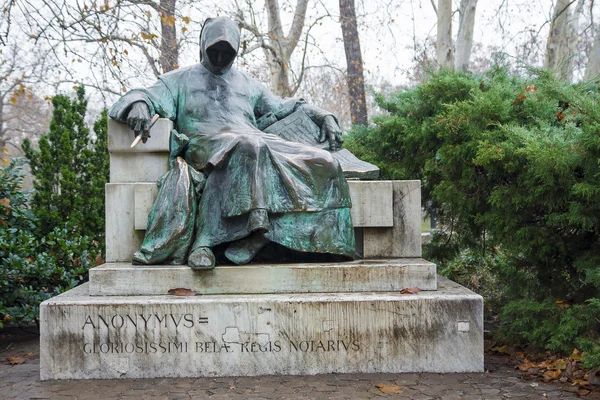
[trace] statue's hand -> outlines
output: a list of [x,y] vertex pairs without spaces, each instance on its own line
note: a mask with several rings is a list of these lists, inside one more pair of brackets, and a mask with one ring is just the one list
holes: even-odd
[[335,151],[340,149],[343,142],[341,129],[333,116],[329,115],[324,118],[321,128],[320,133],[319,142],[322,143],[326,140],[329,142],[329,151]]
[[142,140],[145,144],[149,136],[149,127],[151,120],[150,112],[148,108],[147,104],[142,101],[137,102],[133,103],[127,117],[127,124],[134,132],[135,137],[142,135]]

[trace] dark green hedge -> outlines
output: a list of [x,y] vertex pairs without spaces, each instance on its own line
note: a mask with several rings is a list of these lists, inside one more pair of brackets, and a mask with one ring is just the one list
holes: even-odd
[[27,141],[22,146],[29,161],[34,179],[34,193],[22,191],[21,184],[23,176],[22,167],[24,161],[12,160],[10,164],[0,169],[0,327],[5,323],[37,322],[41,302],[86,281],[89,269],[104,252],[104,186],[108,179],[107,116],[105,110],[94,125],[95,141],[90,138],[90,129],[84,121],[87,105],[84,89],[80,87],[74,100],[64,95],[58,95],[53,98],[53,117],[48,133],[41,137],[38,151]]
[[600,93],[597,81],[572,84],[556,80],[547,71],[532,71],[525,77],[511,75],[501,67],[482,75],[474,75],[448,71],[433,73],[425,83],[385,98],[378,96],[379,105],[389,114],[375,118],[373,127],[355,129],[346,140],[347,147],[358,155],[379,165],[387,179],[422,179],[424,206],[435,209],[443,230],[437,236],[427,252],[446,271],[466,254],[477,254],[485,261],[501,252],[503,261],[493,263],[493,273],[503,288],[499,306],[502,323],[501,334],[512,340],[567,353],[578,346],[588,352],[587,364],[600,366],[600,168]]

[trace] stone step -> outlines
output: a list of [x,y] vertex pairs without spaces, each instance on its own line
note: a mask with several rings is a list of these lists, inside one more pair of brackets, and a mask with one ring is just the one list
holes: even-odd
[[107,263],[90,270],[90,296],[142,295],[166,295],[170,289],[185,288],[195,291],[200,294],[247,294],[292,293],[377,292],[397,292],[405,288],[417,287],[423,290],[437,290],[436,265],[421,258],[407,258],[403,259],[362,260],[340,263],[270,264],[253,264],[241,266],[220,266],[208,271],[195,271],[186,266],[155,265],[149,266],[139,266],[128,263]]
[[41,344],[40,357],[41,379],[96,379],[275,375],[307,375],[328,373],[483,372],[483,300],[480,296],[440,276],[438,291],[413,294],[387,293],[367,293],[228,295],[216,295],[185,297],[171,296],[139,296],[97,297],[89,296],[88,283],[44,302],[40,306]]

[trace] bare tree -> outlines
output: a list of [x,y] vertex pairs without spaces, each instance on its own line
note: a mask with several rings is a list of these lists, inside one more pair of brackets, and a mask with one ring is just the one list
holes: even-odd
[[293,16],[293,21],[286,35],[284,31],[279,0],[266,0],[268,31],[265,33],[261,32],[251,1],[246,3],[248,7],[247,13],[238,6],[237,15],[238,22],[253,35],[252,42],[242,42],[242,56],[255,50],[262,49],[266,58],[270,73],[271,89],[282,97],[288,97],[294,94],[300,85],[304,71],[302,68],[298,81],[292,87],[290,75],[290,59],[301,38],[305,22],[309,0],[297,0]]
[[366,125],[368,121],[363,70],[363,64],[358,33],[354,0],[339,0],[340,17],[347,65],[347,75],[346,75],[350,106],[352,123],[354,125]]
[[[88,63],[92,82],[88,81],[86,85],[117,94],[128,85],[128,78],[146,75],[148,70],[156,76],[177,68],[182,39],[178,39],[178,26],[184,40],[189,36],[188,24],[192,21],[178,10],[177,0],[106,0],[102,3],[71,0],[42,0],[38,2],[30,0],[5,0],[5,11],[14,17],[15,9],[21,13],[23,31],[39,45],[43,44],[52,49],[55,59],[59,61],[66,76],[63,81],[78,82],[77,74],[73,72],[73,64]],[[0,23],[0,32],[5,33],[4,41],[8,39],[10,20],[4,18]],[[116,81],[120,86],[109,86]]]
[[308,69],[302,86],[297,93],[299,95],[306,99],[309,103],[330,111],[337,117],[341,127],[345,129],[349,128],[352,124],[350,106],[348,100],[348,92],[347,81],[344,75],[343,71],[330,68]]
[[46,63],[45,53],[37,54],[24,54],[17,44],[13,44],[0,51],[3,57],[0,63],[0,149],[10,148],[9,154],[20,155],[20,140],[26,137],[33,137],[38,136],[45,131],[49,122],[49,108],[45,101],[39,98],[34,91],[34,86],[40,82],[48,72],[49,67]]
[[445,67],[454,67],[454,51],[452,43],[452,0],[438,0],[437,15],[437,31],[436,52],[438,65]]
[[455,57],[455,69],[463,71],[467,71],[473,45],[473,40],[475,19],[477,0],[461,0],[459,11],[459,28],[456,42]]

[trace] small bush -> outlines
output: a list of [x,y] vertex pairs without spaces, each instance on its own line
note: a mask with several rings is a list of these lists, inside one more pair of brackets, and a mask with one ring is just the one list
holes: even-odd
[[9,165],[0,169],[0,244],[0,327],[7,322],[24,322],[37,321],[39,313],[39,304],[43,301],[75,286],[87,279],[87,273],[101,248],[89,238],[75,235],[66,229],[55,228],[48,236],[40,238],[36,235],[36,220],[29,208],[30,193],[21,191],[21,184],[23,176],[21,168],[24,161],[13,159]]
[[49,132],[41,137],[39,150],[34,149],[27,140],[23,145],[23,150],[29,161],[34,177],[34,192],[30,193],[21,191],[22,174],[21,167],[22,161],[12,160],[10,165],[0,170],[0,319],[0,323],[37,321],[41,302],[76,286],[87,280],[88,270],[104,252],[104,186],[108,179],[107,118],[105,110],[94,125],[95,140],[91,139],[89,127],[84,123],[87,104],[84,89],[79,87],[75,100],[60,94],[53,98],[53,116]]

